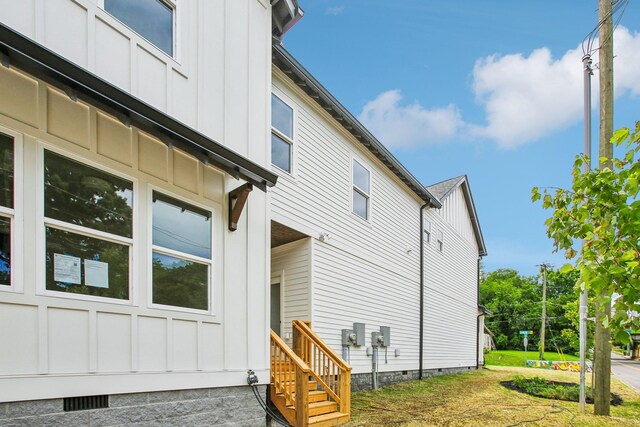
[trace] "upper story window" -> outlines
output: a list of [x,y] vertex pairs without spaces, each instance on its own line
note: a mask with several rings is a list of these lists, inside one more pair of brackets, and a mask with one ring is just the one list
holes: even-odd
[[431,222],[425,219],[424,222],[424,231],[425,235],[424,237],[424,241],[426,244],[430,244],[431,240],[431,232],[432,234],[431,227]]
[[175,10],[174,6],[169,2],[161,0],[104,0],[104,9],[116,18],[125,24],[166,53],[172,57],[174,54],[174,32]]
[[272,93],[272,125],[271,152],[272,164],[277,167],[289,173],[292,171],[293,133],[293,109],[278,97]]
[[45,149],[44,156],[44,221],[46,245],[46,289],[50,291],[79,294],[125,300],[130,300],[130,264],[133,230],[133,182],[67,158]]
[[364,219],[368,221],[370,214],[370,171],[361,164],[361,163],[354,159],[353,161],[352,176],[352,183],[353,187],[352,196],[352,212]]
[[153,246],[152,259],[152,300],[154,304],[200,310],[209,310],[209,297],[212,257],[212,213],[206,210],[153,190],[152,242]]
[[442,231],[438,229],[437,234],[437,243],[438,251],[443,252],[444,240],[444,235]]
[[15,216],[14,205],[14,141],[12,137],[0,133],[0,286],[11,286],[11,281],[12,265],[11,260],[12,232],[13,220]]

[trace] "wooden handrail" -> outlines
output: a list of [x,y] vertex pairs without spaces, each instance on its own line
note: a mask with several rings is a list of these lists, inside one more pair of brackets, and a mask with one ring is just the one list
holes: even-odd
[[338,405],[341,413],[350,415],[350,388],[351,366],[343,360],[312,331],[307,323],[297,320],[292,321],[294,351],[310,368],[309,374]]
[[271,340],[275,342],[281,351],[287,355],[301,371],[307,373],[311,372],[311,370],[307,364],[297,355],[295,353],[272,329],[271,332]]
[[314,342],[315,345],[323,350],[332,360],[336,364],[346,370],[351,371],[352,367],[339,356],[331,347],[327,346],[325,342],[314,332],[310,328],[307,323],[299,320],[293,320],[293,327],[298,329]]

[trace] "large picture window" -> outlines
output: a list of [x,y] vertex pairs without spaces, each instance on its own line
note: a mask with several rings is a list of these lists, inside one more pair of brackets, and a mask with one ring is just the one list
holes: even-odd
[[152,225],[152,241],[153,245],[152,260],[153,290],[152,303],[161,305],[199,310],[209,310],[212,255],[212,213],[208,211],[153,190]]
[[174,54],[174,19],[175,10],[170,4],[162,0],[104,0],[104,9],[120,21],[125,24],[166,53],[172,57]]
[[293,109],[290,107],[274,94],[272,94],[272,133],[271,142],[272,164],[280,169],[289,173],[292,173],[293,133]]
[[361,164],[361,163],[354,159],[353,161],[352,180],[353,187],[352,192],[352,212],[364,219],[368,221],[370,214],[370,171]]
[[44,155],[44,201],[46,252],[46,290],[126,300],[130,299],[130,256],[133,233],[133,183],[119,177],[45,150]]
[[12,272],[11,252],[13,220],[15,215],[14,206],[14,138],[0,133],[0,287],[11,286]]

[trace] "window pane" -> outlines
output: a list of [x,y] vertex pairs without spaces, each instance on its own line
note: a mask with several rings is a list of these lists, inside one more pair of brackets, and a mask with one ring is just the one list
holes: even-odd
[[368,170],[361,165],[358,161],[354,160],[353,165],[353,181],[355,185],[369,195],[370,189],[370,174]]
[[356,190],[354,188],[353,193],[353,212],[358,215],[364,219],[368,219],[368,198]]
[[162,247],[209,259],[211,258],[211,213],[207,211],[154,191],[153,196],[153,244]]
[[125,300],[129,299],[129,246],[110,242],[52,228],[46,226],[46,289],[55,291],[113,298]]
[[173,9],[161,0],[104,0],[104,9],[155,45],[168,54],[173,56]]
[[133,188],[131,182],[74,161],[45,150],[45,216],[70,223],[126,237],[132,237],[132,222]]
[[13,138],[2,134],[0,134],[0,206],[11,208],[13,208],[13,198],[14,152]]
[[272,94],[272,127],[276,129],[290,139],[293,139],[293,109],[286,104],[276,96]]
[[291,145],[276,135],[272,133],[272,142],[271,146],[272,152],[272,164],[287,172],[291,173]]
[[154,252],[153,257],[153,303],[158,304],[204,310],[208,310],[208,284],[209,266],[189,261],[179,258]]
[[0,285],[11,286],[11,219],[0,217]]

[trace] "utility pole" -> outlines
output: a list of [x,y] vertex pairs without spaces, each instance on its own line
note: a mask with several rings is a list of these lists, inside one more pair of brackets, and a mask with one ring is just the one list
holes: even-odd
[[[579,332],[580,350],[579,348],[580,362],[580,380],[579,409],[581,413],[585,413],[586,399],[586,360],[588,304],[588,293],[584,283],[582,282],[579,306],[580,323]],[[583,58],[584,102],[584,154],[587,159],[584,164],[584,171],[588,173],[591,169],[591,77],[593,73],[591,68],[592,62],[591,56],[588,52]]]
[[543,288],[542,311],[541,317],[540,340],[540,360],[544,360],[545,341],[546,319],[546,298],[547,276],[547,272],[548,264],[544,263],[540,265],[542,270],[543,278]]
[[[599,143],[599,158],[611,159],[613,155],[613,147],[610,142],[613,132],[613,33],[612,0],[599,0],[599,20],[601,24],[599,32],[599,50],[600,112]],[[600,295],[596,295],[596,311],[594,373],[594,415],[610,415],[611,347],[610,343],[611,335],[609,327],[603,327],[603,320],[610,317],[611,310],[610,295],[604,290]],[[599,161],[599,169],[611,168],[611,160]]]

